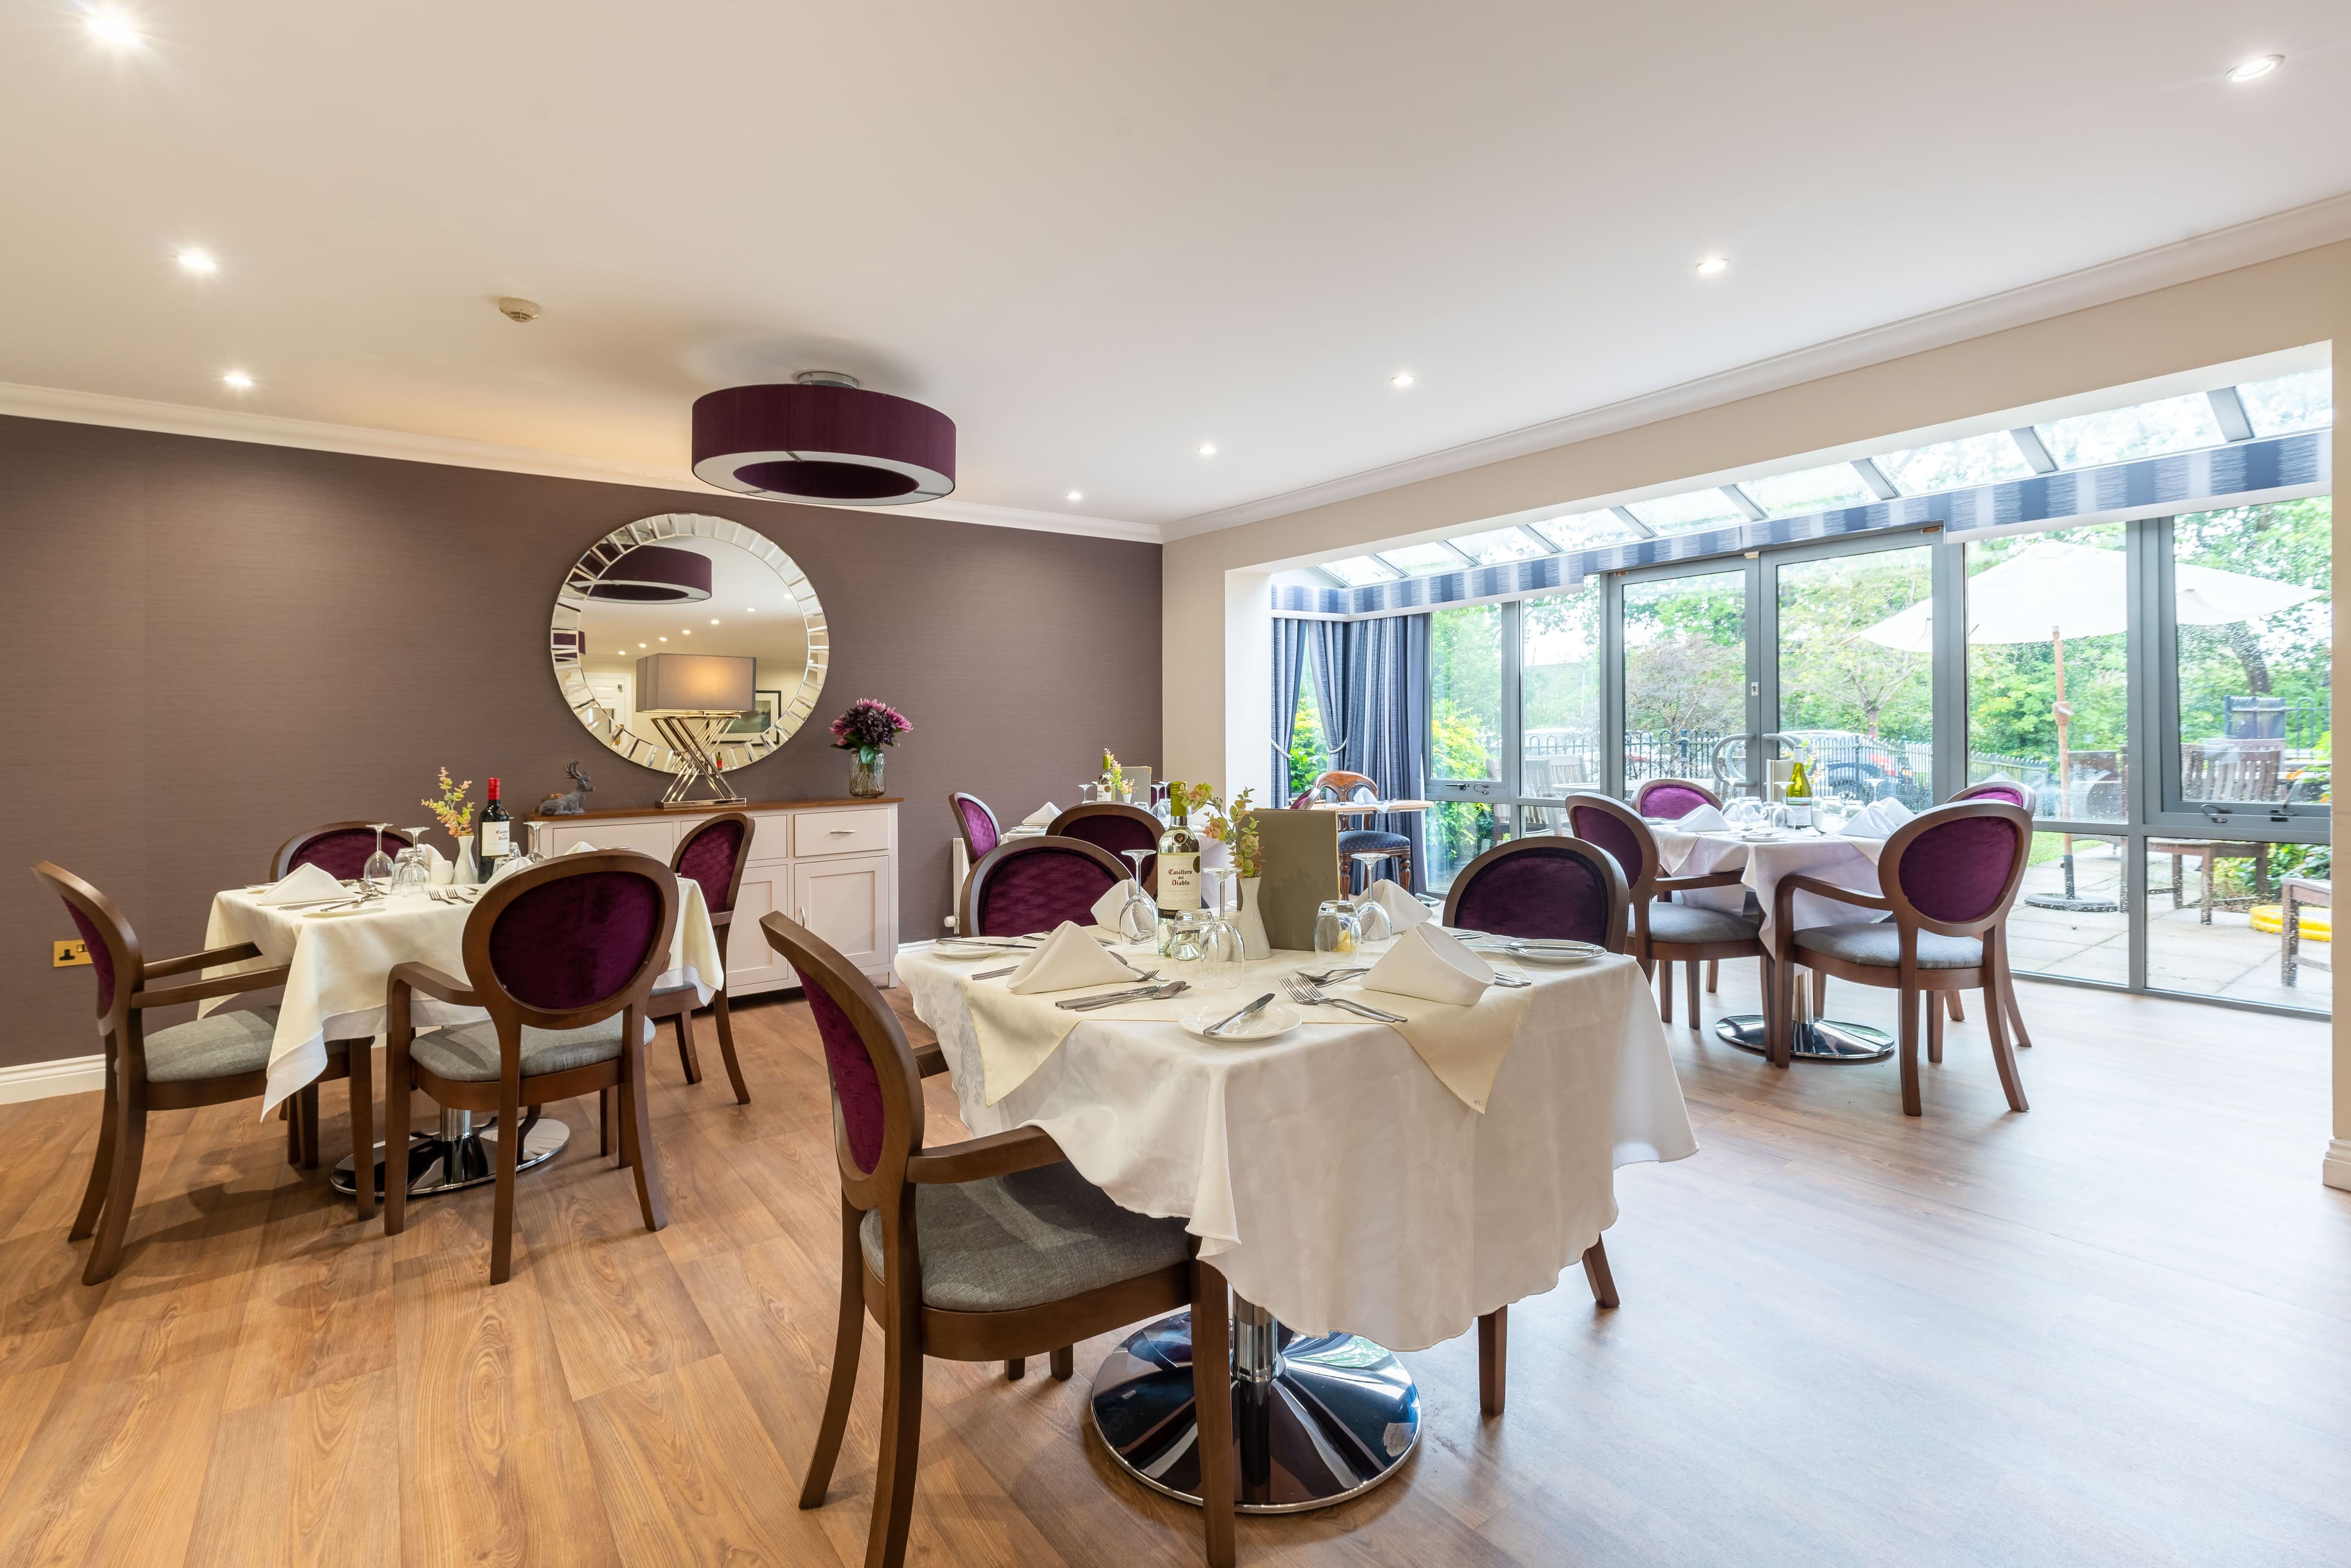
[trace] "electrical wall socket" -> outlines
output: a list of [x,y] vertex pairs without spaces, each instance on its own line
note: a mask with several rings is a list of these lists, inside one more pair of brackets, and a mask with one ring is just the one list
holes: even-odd
[[89,965],[92,962],[86,941],[77,939],[53,941],[53,967],[60,967]]

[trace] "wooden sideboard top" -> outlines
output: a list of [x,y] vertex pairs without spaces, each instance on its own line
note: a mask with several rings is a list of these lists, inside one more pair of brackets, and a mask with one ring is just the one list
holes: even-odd
[[691,810],[652,807],[591,810],[580,814],[534,818],[538,821],[553,823],[630,818],[689,818],[737,811],[747,813],[776,810],[884,806],[903,803],[903,798],[886,797],[874,798],[841,798],[747,802],[737,806],[714,802],[699,803]]

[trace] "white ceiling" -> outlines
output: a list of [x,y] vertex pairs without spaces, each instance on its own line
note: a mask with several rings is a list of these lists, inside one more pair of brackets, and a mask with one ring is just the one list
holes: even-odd
[[[111,52],[58,0],[7,0],[0,24],[0,382],[446,437],[664,468],[684,466],[690,401],[710,388],[822,366],[940,406],[960,425],[960,503],[1165,524],[1565,416],[2351,190],[2351,5],[2328,0],[2221,8],[2203,0],[1980,0],[1964,6],[1695,0],[1671,6],[1543,3],[1115,5],[870,0],[855,5],[413,0],[398,6],[121,0],[151,41]],[[2287,65],[2248,87],[2221,80],[2236,60],[2275,50]],[[543,319],[513,326],[489,302],[507,293],[539,300]],[[185,245],[217,256],[215,277],[183,276],[172,258]],[[240,395],[217,380],[232,365],[258,382]],[[1732,266],[1707,280],[1692,266],[1717,251]]]

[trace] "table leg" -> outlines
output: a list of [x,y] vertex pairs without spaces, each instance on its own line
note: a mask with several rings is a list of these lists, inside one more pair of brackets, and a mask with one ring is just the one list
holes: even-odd
[[[1392,1476],[1418,1440],[1418,1388],[1405,1367],[1384,1348],[1353,1334],[1294,1335],[1266,1310],[1234,1294],[1231,1363],[1237,1509],[1247,1513],[1291,1513],[1322,1509],[1368,1490]],[[1160,1319],[1124,1340],[1098,1370],[1089,1399],[1095,1427],[1113,1458],[1143,1484],[1179,1500],[1198,1503],[1199,1470],[1193,1393],[1191,1319],[1188,1311]]]
[[[1825,977],[1807,971],[1792,977],[1795,1003],[1792,1060],[1844,1063],[1872,1062],[1885,1060],[1894,1052],[1895,1039],[1886,1031],[1857,1023],[1818,1017],[1817,999],[1825,995]],[[1733,1047],[1762,1056],[1770,1053],[1765,1015],[1726,1015],[1715,1027],[1716,1037]]]
[[[489,1183],[496,1179],[497,1118],[443,1107],[436,1130],[410,1134],[406,1176],[408,1197],[420,1197]],[[518,1175],[546,1164],[562,1150],[569,1136],[569,1127],[559,1119],[542,1117],[533,1106],[521,1123]],[[329,1180],[337,1192],[357,1197],[354,1161],[348,1156],[337,1165]],[[374,1144],[374,1165],[379,1191],[386,1190],[385,1145]]]

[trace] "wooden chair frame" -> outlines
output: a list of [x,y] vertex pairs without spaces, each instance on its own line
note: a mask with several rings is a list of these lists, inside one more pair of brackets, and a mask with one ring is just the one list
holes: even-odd
[[1048,849],[1081,853],[1098,862],[1121,883],[1132,879],[1132,867],[1110,852],[1085,841],[1048,835],[1008,839],[970,868],[957,911],[958,927],[963,935],[972,936],[989,935],[977,930],[974,921],[981,892],[1008,862],[1019,856]]
[[1635,788],[1632,798],[1632,810],[1637,815],[1642,814],[1642,808],[1650,792],[1668,787],[1687,789],[1696,793],[1719,810],[1723,807],[1723,800],[1713,789],[1694,779],[1667,777],[1644,780]]
[[[2005,940],[2006,921],[2029,862],[2033,827],[2030,814],[2006,802],[1980,800],[1946,804],[1913,817],[1888,837],[1878,859],[1882,894],[1874,896],[1806,875],[1783,876],[1776,885],[1773,915],[1776,978],[1768,1013],[1769,1061],[1779,1069],[1790,1066],[1793,1040],[1794,971],[1800,967],[1869,987],[1897,989],[1900,1016],[1898,1047],[1902,1105],[1906,1115],[1922,1115],[1917,1051],[1920,997],[1924,995],[1929,1062],[1942,1061],[1944,1008],[1936,1005],[1938,997],[1971,988],[1982,988],[1994,1062],[2011,1111],[2029,1109],[2006,1024],[2018,1013]],[[2016,856],[2001,891],[1985,914],[1969,922],[1946,922],[1926,915],[1900,891],[1900,859],[1921,834],[1955,821],[1986,817],[2008,821],[2020,834]],[[1891,968],[1852,962],[1796,947],[1793,898],[1806,892],[1845,904],[1890,912],[1897,933],[1898,963]],[[1919,933],[1980,939],[1983,963],[1968,968],[1921,968],[1917,962]]]
[[[759,922],[771,947],[821,987],[852,1023],[872,1064],[883,1103],[883,1142],[872,1167],[860,1167],[852,1150],[837,1092],[833,1098],[835,1147],[842,1193],[840,1312],[825,1407],[799,1503],[804,1510],[822,1506],[846,1427],[867,1314],[882,1328],[884,1343],[883,1415],[866,1568],[896,1568],[904,1561],[914,1493],[925,1358],[993,1362],[1050,1353],[1056,1378],[1069,1378],[1074,1343],[1165,1312],[1191,1308],[1207,1561],[1215,1568],[1232,1564],[1235,1481],[1229,1381],[1229,1321],[1226,1283],[1218,1270],[1196,1259],[1060,1301],[995,1313],[935,1309],[925,1303],[915,1188],[922,1185],[968,1182],[1062,1163],[1066,1155],[1041,1128],[1023,1126],[935,1149],[925,1148],[922,1077],[946,1070],[943,1055],[917,1058],[893,1011],[863,975],[830,946],[778,913]],[[881,1212],[884,1262],[879,1277],[867,1266],[859,1237],[863,1215]]]
[[1762,995],[1771,995],[1773,959],[1761,942],[1760,929],[1755,938],[1706,943],[1676,943],[1657,940],[1650,933],[1650,903],[1658,897],[1693,890],[1742,885],[1742,873],[1728,871],[1690,877],[1665,877],[1656,835],[1635,810],[1606,795],[1576,792],[1562,799],[1562,813],[1573,826],[1574,810],[1601,810],[1632,834],[1642,849],[1642,866],[1625,869],[1631,907],[1632,935],[1630,950],[1656,978],[1661,1020],[1673,1022],[1673,966],[1685,965],[1687,1028],[1700,1029],[1700,966],[1707,967],[1706,990],[1715,990],[1721,959],[1758,958]]
[[[1596,844],[1566,835],[1535,835],[1498,844],[1479,854],[1457,873],[1447,896],[1442,924],[1455,926],[1461,895],[1485,868],[1511,855],[1568,847],[1587,856],[1606,874],[1608,907],[1604,925],[1611,936],[1604,945],[1611,953],[1626,953],[1628,889],[1614,858]],[[1481,1411],[1488,1416],[1504,1413],[1507,1376],[1507,1304],[1478,1318],[1478,1335]],[[1604,1249],[1604,1237],[1597,1237],[1581,1257],[1588,1285],[1598,1308],[1614,1309],[1622,1304]]]
[[[1376,797],[1380,789],[1375,780],[1366,775],[1344,769],[1328,769],[1317,775],[1308,787],[1292,800],[1291,809],[1300,809],[1319,796],[1344,804],[1346,792],[1358,789],[1370,789]],[[1409,848],[1387,852],[1400,862],[1399,883],[1409,891],[1414,885],[1413,856]],[[1353,870],[1349,852],[1342,852],[1340,866],[1343,890],[1353,890]],[[1339,812],[1343,818],[1351,814],[1360,817],[1381,814],[1368,810],[1357,813]],[[1395,835],[1409,839],[1409,834]]]
[[[510,1277],[515,1187],[526,1106],[533,1113],[545,1103],[618,1090],[622,1157],[633,1172],[638,1198],[647,1228],[659,1231],[668,1221],[651,1134],[642,1021],[648,1017],[652,982],[668,962],[677,921],[678,892],[674,873],[651,856],[623,850],[567,854],[492,883],[468,915],[462,941],[469,985],[420,962],[404,963],[392,969],[388,988],[386,1149],[408,1147],[411,1089],[420,1089],[446,1108],[498,1113],[490,1280],[496,1285]],[[596,1002],[574,1009],[544,1010],[515,998],[499,983],[488,952],[491,932],[503,911],[524,894],[570,876],[611,872],[640,873],[657,887],[662,908],[645,956],[626,987]],[[451,1005],[486,1008],[498,1037],[502,1072],[495,1082],[445,1079],[413,1062],[412,998],[418,991]],[[622,1053],[616,1060],[528,1077],[520,1071],[521,1029],[527,1025],[547,1030],[577,1030],[617,1014],[622,1015]],[[388,1181],[383,1215],[387,1236],[404,1228],[405,1184]]]
[[[1071,824],[1090,818],[1115,817],[1133,821],[1146,828],[1155,845],[1167,826],[1147,809],[1119,802],[1097,802],[1071,807],[1061,811],[1048,827],[1047,836],[1061,838],[1077,837],[1066,831]],[[1156,896],[1156,851],[1143,862],[1143,886]],[[1106,851],[1121,862],[1123,881],[1133,874],[1132,865],[1120,852]]]
[[[371,831],[376,826],[373,822],[351,821],[320,824],[287,839],[272,853],[269,881],[278,881],[291,873],[293,857],[299,849],[313,840],[330,833],[353,831]],[[403,849],[412,846],[413,841],[402,830],[388,828],[384,830],[384,840]]]
[[[669,862],[674,874],[680,874],[688,850],[704,833],[726,824],[739,824],[741,838],[724,897],[725,908],[710,907],[708,914],[722,955],[727,955],[727,936],[751,846],[755,825],[751,818],[738,811],[715,815],[685,833]],[[688,1084],[700,1083],[703,1075],[695,1043],[693,1019],[697,1003],[695,991],[690,988],[654,998],[647,1015],[658,1021],[666,1018],[673,1022],[682,1068]],[[732,1035],[729,997],[726,983],[715,988],[710,1003],[723,1060],[737,1103],[751,1103]]]
[[[149,1009],[266,989],[284,984],[289,970],[282,966],[159,987],[156,981],[262,956],[258,946],[246,943],[152,962],[145,960],[138,936],[116,904],[89,883],[52,862],[40,862],[32,868],[37,878],[89,920],[106,946],[113,975],[113,997],[96,1012],[106,1060],[101,1128],[84,1197],[68,1235],[71,1242],[97,1234],[81,1278],[86,1285],[100,1284],[117,1272],[141,1172],[148,1113],[152,1111],[193,1108],[258,1097],[266,1091],[266,1070],[195,1080],[154,1082],[148,1079],[142,1014]],[[319,1082],[349,1078],[354,1150],[372,1147],[371,1058],[364,1047],[354,1047],[344,1057],[331,1058]],[[305,1089],[310,1114],[289,1114],[289,1158],[316,1166],[316,1082]],[[362,1218],[372,1213],[372,1183],[359,1183]]]

